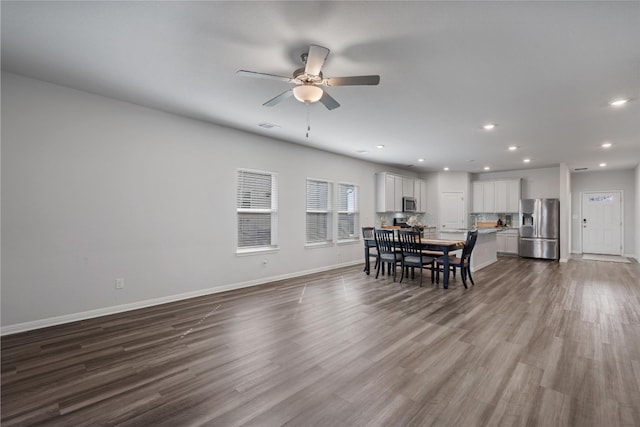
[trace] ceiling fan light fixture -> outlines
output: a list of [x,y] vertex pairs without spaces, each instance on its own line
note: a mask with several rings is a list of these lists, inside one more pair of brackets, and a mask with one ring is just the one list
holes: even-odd
[[313,85],[305,84],[303,85],[299,85],[293,88],[293,94],[296,99],[301,102],[306,103],[314,103],[319,101],[322,97],[324,92],[320,87]]

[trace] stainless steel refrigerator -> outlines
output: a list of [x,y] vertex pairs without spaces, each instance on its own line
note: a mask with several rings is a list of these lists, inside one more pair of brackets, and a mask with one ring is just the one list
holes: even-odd
[[559,260],[559,222],[560,212],[558,199],[521,199],[519,206],[520,223],[519,238],[519,256],[526,257]]

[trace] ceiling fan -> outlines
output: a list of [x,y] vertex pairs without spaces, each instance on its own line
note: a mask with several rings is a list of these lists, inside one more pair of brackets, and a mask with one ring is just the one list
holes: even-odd
[[243,70],[236,71],[240,76],[277,80],[297,85],[262,104],[270,107],[278,104],[293,95],[299,102],[308,103],[321,102],[327,109],[332,110],[340,106],[338,102],[319,86],[342,86],[365,85],[379,85],[380,75],[353,76],[324,78],[321,69],[330,51],[328,48],[316,45],[310,45],[308,53],[302,53],[301,58],[305,66],[294,71],[292,77],[288,77]]

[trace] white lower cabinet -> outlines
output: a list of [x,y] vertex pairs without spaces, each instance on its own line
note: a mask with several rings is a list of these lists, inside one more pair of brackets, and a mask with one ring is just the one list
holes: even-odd
[[517,230],[514,234],[514,232],[504,231],[506,232],[498,232],[496,238],[497,252],[501,253],[512,254],[518,254],[518,237]]

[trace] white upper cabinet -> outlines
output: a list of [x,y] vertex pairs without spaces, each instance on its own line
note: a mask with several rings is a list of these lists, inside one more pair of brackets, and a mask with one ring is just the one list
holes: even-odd
[[414,196],[417,200],[417,212],[427,212],[427,183],[423,181],[419,180],[414,180]]
[[507,192],[508,184],[507,186],[507,181],[495,181],[495,212],[507,212],[508,207],[507,200],[508,193]]
[[480,181],[472,181],[472,212],[483,212],[484,203],[483,198],[483,183]]
[[519,208],[519,202],[521,198],[521,179],[514,179],[507,182],[508,185],[507,190],[507,210],[504,212],[518,212]]
[[403,183],[403,177],[384,172],[376,173],[376,212],[398,212],[402,211]]
[[472,197],[472,212],[495,212],[495,185],[494,181],[474,181],[472,184],[473,199]]
[[415,197],[414,192],[414,186],[415,186],[414,182],[415,180],[411,178],[403,177],[402,178],[402,197]]
[[521,188],[521,179],[509,179],[511,180],[487,181],[475,181],[472,183],[473,199],[473,212],[480,213],[505,213],[518,211]]
[[402,197],[415,197],[418,212],[426,212],[427,194],[427,184],[423,181],[384,172],[376,173],[376,212],[401,212],[403,208],[402,201]]
[[484,212],[495,212],[495,183],[492,181],[484,181],[483,184],[483,204]]
[[390,211],[400,212],[403,210],[402,201],[402,197],[404,197],[403,192],[403,178],[400,176],[395,176],[395,183],[394,188],[395,186],[394,197],[394,208]]

